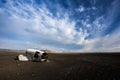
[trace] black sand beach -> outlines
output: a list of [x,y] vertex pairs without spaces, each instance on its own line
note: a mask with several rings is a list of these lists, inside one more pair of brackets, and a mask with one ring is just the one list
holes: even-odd
[[17,60],[15,60],[15,57],[20,54],[24,54],[24,52],[11,51],[1,50],[0,53],[0,80],[120,80],[120,53],[82,53],[74,54],[76,53],[71,54],[65,53],[67,54],[49,53],[49,58],[48,62],[21,62]]

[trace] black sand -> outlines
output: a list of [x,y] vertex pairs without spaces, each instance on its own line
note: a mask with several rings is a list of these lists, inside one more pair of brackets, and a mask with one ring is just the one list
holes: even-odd
[[56,54],[50,53],[49,56],[49,61],[47,62],[22,62],[15,60],[15,57],[20,54],[25,54],[21,52],[7,51],[0,51],[0,80],[120,80],[120,53],[95,53],[97,54],[92,53],[88,53],[82,54],[83,53],[75,54]]

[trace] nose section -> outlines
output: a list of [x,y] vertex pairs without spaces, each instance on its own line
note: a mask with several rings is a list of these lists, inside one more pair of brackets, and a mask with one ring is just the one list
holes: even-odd
[[47,53],[43,53],[41,57],[43,59],[47,59],[48,58],[48,54]]

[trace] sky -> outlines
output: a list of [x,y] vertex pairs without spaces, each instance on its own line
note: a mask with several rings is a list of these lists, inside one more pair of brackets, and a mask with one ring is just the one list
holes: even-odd
[[41,49],[47,49],[57,51],[71,51],[92,52],[119,52],[120,50],[120,0],[0,0],[0,48],[5,49],[16,49],[18,50],[30,48]]

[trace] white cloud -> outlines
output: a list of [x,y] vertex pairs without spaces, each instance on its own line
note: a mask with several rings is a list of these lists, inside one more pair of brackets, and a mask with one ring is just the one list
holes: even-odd
[[[104,16],[105,21],[104,19],[104,25],[102,26],[106,27],[104,29],[106,29],[111,26],[111,23],[112,25],[113,21],[115,21],[115,20],[118,16],[120,13],[120,11],[118,10],[120,7],[120,1],[119,0],[115,0],[111,3],[110,7],[108,7],[105,15]],[[103,31],[104,31],[105,30],[103,30]]]
[[3,49],[11,49],[20,50],[24,50],[29,48],[38,49],[45,49],[57,51],[63,51],[64,48],[58,48],[53,46],[40,44],[34,43],[36,42],[27,41],[15,40],[3,38],[0,38],[0,45],[1,43],[0,48]]
[[119,30],[120,28],[118,29],[115,31],[113,31],[115,32],[110,35],[107,35],[103,37],[99,37],[89,40],[87,40],[85,44],[85,48],[80,50],[82,51],[86,51],[90,52],[88,51],[92,52],[90,51],[95,52],[119,52],[120,50],[120,34]]
[[[12,39],[0,38],[0,48],[9,48],[16,49],[35,48],[43,49],[60,50],[71,50],[71,46],[75,45],[75,46],[79,47],[76,49],[79,51],[97,51],[95,52],[102,51],[119,51],[120,45],[119,40],[120,35],[119,31],[116,31],[110,35],[101,37],[100,34],[102,34],[102,31],[109,26],[112,22],[112,21],[106,23],[106,21],[110,21],[109,20],[110,13],[109,15],[105,20],[104,22],[103,18],[104,19],[103,15],[99,17],[98,17],[91,23],[89,22],[90,18],[89,20],[90,17],[86,17],[86,20],[80,20],[81,24],[82,23],[83,28],[82,29],[80,25],[78,30],[76,30],[76,21],[70,19],[69,17],[69,13],[66,11],[62,11],[62,9],[60,9],[60,13],[58,10],[57,12],[57,16],[54,16],[52,11],[51,11],[47,8],[45,4],[40,5],[39,7],[35,6],[34,6],[33,2],[31,5],[26,3],[17,2],[17,4],[19,5],[15,6],[13,1],[12,0],[7,3],[7,8],[0,8],[0,18],[2,19],[0,22],[3,27],[2,27],[0,31],[5,32],[9,34],[13,33],[13,34],[17,35],[16,38],[22,37],[26,40],[21,41],[23,40],[19,39],[21,40],[15,39],[17,40]],[[81,6],[77,9],[76,10],[80,12],[85,12],[83,11],[88,10],[84,8],[86,7]],[[89,36],[90,35],[94,36],[94,38],[87,39],[85,38]],[[98,8],[94,7],[93,7],[89,9],[97,10],[96,9]],[[114,11],[116,11],[113,7],[113,12],[115,15]],[[72,47],[74,52],[74,50],[76,50],[74,47]],[[112,17],[110,17],[111,21],[112,20]],[[10,15],[9,17],[7,14],[7,13]],[[81,47],[81,46],[83,46],[82,50]],[[12,47],[10,46],[13,45]]]
[[84,6],[78,6],[80,7],[75,10],[79,12],[84,12],[86,10]]
[[91,8],[94,10],[98,9],[94,6]]
[[[7,19],[7,25],[6,23],[7,28],[4,28],[4,31],[11,33],[11,32],[19,36],[20,35],[29,39],[31,39],[31,38],[36,41],[31,42],[34,44],[36,44],[44,40],[46,41],[46,43],[50,41],[53,41],[53,44],[60,43],[58,44],[63,44],[63,48],[64,46],[65,45],[73,44],[76,45],[82,45],[84,43],[86,35],[87,37],[88,35],[88,34],[86,30],[81,29],[78,31],[76,31],[75,26],[76,26],[76,22],[70,19],[68,13],[66,12],[58,13],[60,14],[64,14],[60,17],[57,17],[53,16],[52,12],[48,10],[44,4],[39,7],[35,7],[26,3],[21,3],[17,2],[17,6],[14,5],[14,2],[11,1],[7,3],[8,9],[2,9],[6,11],[5,12],[9,13],[10,16],[5,18]],[[46,46],[55,47],[57,47],[56,46],[49,44]],[[40,44],[40,46],[45,46],[44,44]],[[35,46],[39,47],[38,45]],[[35,40],[36,38],[37,40]],[[60,48],[62,48],[61,46]]]

